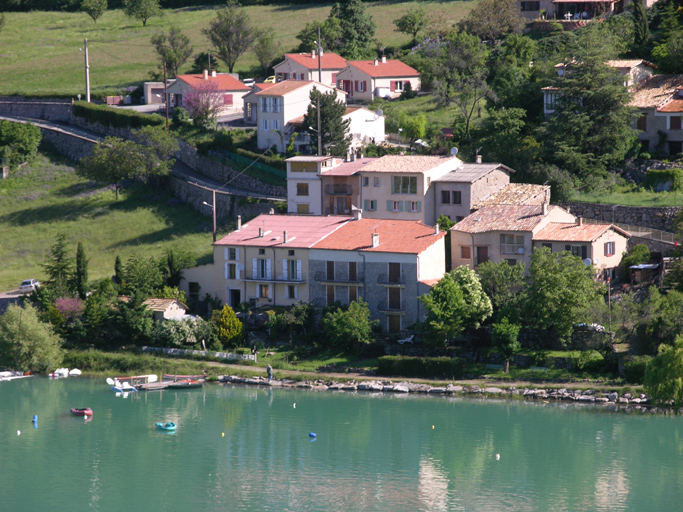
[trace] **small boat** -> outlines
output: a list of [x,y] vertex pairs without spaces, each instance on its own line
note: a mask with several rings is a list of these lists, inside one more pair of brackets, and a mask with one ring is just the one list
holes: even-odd
[[57,378],[62,377],[68,377],[69,375],[69,369],[67,368],[60,368],[49,374],[49,377]]
[[160,422],[156,423],[156,428],[167,431],[175,431],[177,427],[175,423],[169,422],[163,423]]
[[138,391],[136,387],[131,386],[129,382],[125,381],[122,383],[117,379],[106,378],[107,382],[110,386],[111,390],[118,392],[133,392]]
[[204,375],[179,375],[163,374],[163,381],[176,381],[193,380],[197,380],[204,379],[207,377]]
[[74,368],[69,371],[69,376],[80,376],[81,374],[81,370]]
[[91,416],[93,415],[93,411],[89,408],[74,408],[70,409],[71,414],[75,416]]

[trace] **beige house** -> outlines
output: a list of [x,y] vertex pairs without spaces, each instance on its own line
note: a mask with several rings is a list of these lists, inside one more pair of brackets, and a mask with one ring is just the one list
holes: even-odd
[[[622,13],[625,7],[633,2],[629,0],[539,0],[535,1],[525,0],[517,0],[517,4],[523,17],[530,21],[541,19],[546,20],[558,20],[564,22],[586,21],[612,14]],[[645,0],[645,6],[650,7],[655,4],[657,0]],[[576,25],[564,29],[578,28]]]
[[149,298],[144,301],[144,305],[153,311],[154,319],[156,321],[162,321],[168,319],[179,319],[184,317],[189,309],[186,305],[179,301],[174,299],[158,298]]
[[168,86],[167,91],[172,98],[170,104],[176,107],[187,107],[185,98],[188,93],[192,92],[205,90],[220,96],[223,106],[220,114],[224,114],[243,111],[244,106],[243,101],[243,97],[250,92],[250,88],[245,85],[237,79],[228,74],[217,73],[214,71],[210,74],[205,70],[203,74],[191,75],[178,75],[176,81],[172,85]]
[[311,247],[349,221],[348,217],[328,217],[269,215],[261,215],[241,226],[239,219],[237,229],[213,244],[213,263],[184,270],[180,288],[191,295],[204,297],[205,293],[216,297],[233,308],[244,302],[258,304],[288,306],[300,301],[309,302],[309,283],[308,254]]
[[[324,84],[332,87],[336,87],[336,74],[346,68],[346,60],[342,57],[334,53],[321,53],[320,60],[315,50],[308,53],[297,53],[285,54],[284,61],[274,66],[274,71],[277,82],[288,80],[313,81],[319,81]],[[322,73],[322,79],[319,80],[319,62]]]
[[398,60],[387,60],[384,56],[380,59],[375,59],[371,61],[349,61],[345,69],[339,72],[336,78],[336,85],[338,89],[342,90],[355,100],[362,100],[371,101],[376,98],[394,98],[400,96],[409,82],[413,91],[420,91],[420,72]]
[[258,119],[258,98],[255,94],[276,85],[273,83],[256,83],[251,88],[250,92],[243,97],[244,108],[243,113],[243,120],[245,124],[256,126]]

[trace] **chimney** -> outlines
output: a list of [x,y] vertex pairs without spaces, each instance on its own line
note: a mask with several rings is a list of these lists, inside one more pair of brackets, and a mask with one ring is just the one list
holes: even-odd
[[374,60],[374,66],[378,66],[378,60],[376,57]]
[[262,238],[264,236],[264,232],[262,227],[260,227],[259,230],[259,238]]
[[547,216],[549,210],[548,207],[548,203],[545,203],[545,201],[542,205],[542,212],[543,216]]
[[371,247],[374,248],[379,246],[379,234],[377,233],[372,233],[372,242]]
[[476,156],[476,162],[477,164],[481,164],[482,162],[482,156],[478,154]]
[[214,77],[218,76],[217,75],[217,74],[216,70],[212,70],[211,72],[211,76]]
[[435,227],[435,233],[433,234],[438,235],[440,233],[440,229],[438,224],[436,224]]
[[382,55],[381,60],[382,63],[386,63],[386,56],[384,55]]
[[203,78],[204,80],[208,80],[208,70],[204,70],[203,73]]
[[577,224],[578,226],[582,226],[583,224],[583,218],[579,217],[577,217]]
[[272,207],[269,211],[269,215],[274,215],[275,211]]
[[362,210],[358,208],[353,208],[353,214],[354,220],[361,220],[362,218]]
[[283,244],[287,244],[288,240],[288,233],[289,232],[285,231],[283,233]]
[[237,231],[240,231],[242,227],[242,222],[241,215],[238,215],[237,218]]

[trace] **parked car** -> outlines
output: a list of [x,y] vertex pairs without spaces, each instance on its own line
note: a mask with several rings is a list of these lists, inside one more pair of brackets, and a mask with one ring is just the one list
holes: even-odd
[[34,279],[23,280],[20,286],[20,291],[24,293],[28,293],[32,292],[38,288],[40,288],[40,282]]
[[268,76],[264,81],[264,83],[275,83],[276,81],[276,80],[275,76]]
[[255,81],[253,78],[247,78],[243,80],[244,85],[251,87],[254,85]]

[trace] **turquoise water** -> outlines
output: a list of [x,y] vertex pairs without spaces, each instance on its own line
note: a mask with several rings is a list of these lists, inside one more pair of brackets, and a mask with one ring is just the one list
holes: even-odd
[[[0,511],[325,511],[679,511],[683,504],[683,418],[607,412],[598,408],[524,402],[477,401],[442,397],[321,392],[208,385],[199,391],[152,392],[116,397],[102,380],[32,378],[0,383]],[[91,407],[95,413],[91,421],[69,415],[70,407]],[[156,431],[155,422],[172,421],[179,425],[176,434]],[[33,428],[31,418],[38,414],[38,428]]]

